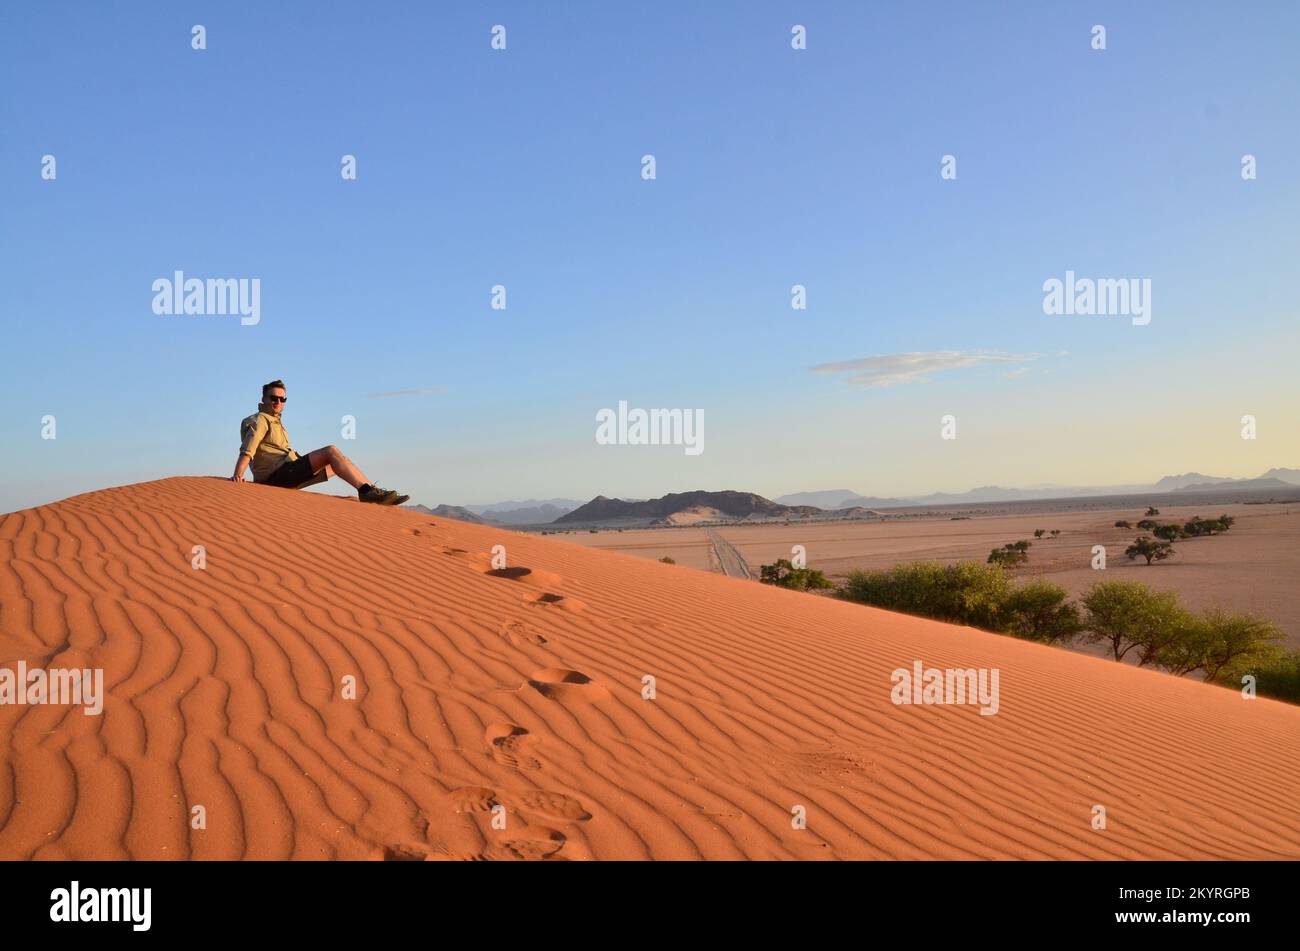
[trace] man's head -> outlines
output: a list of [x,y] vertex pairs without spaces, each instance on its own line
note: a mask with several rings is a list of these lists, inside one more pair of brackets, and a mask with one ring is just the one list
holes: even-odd
[[275,380],[265,384],[262,388],[262,402],[264,411],[277,415],[281,414],[287,399],[285,385],[282,380]]

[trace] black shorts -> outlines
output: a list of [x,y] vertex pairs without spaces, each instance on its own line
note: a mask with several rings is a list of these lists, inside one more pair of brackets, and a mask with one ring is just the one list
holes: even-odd
[[300,456],[298,459],[285,463],[275,470],[263,484],[272,486],[296,489],[313,480],[315,476],[308,456]]

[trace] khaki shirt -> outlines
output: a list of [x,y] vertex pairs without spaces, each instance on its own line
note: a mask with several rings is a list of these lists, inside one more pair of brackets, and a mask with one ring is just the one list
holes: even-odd
[[298,459],[299,455],[290,447],[289,438],[279,417],[261,410],[241,421],[241,443],[240,454],[251,456],[251,466],[256,482],[264,482],[283,464]]

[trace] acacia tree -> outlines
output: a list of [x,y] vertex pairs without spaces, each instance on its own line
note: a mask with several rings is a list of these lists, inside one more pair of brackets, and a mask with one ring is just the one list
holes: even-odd
[[1252,659],[1265,658],[1284,635],[1274,622],[1250,615],[1233,615],[1214,608],[1193,619],[1182,636],[1166,646],[1156,659],[1157,665],[1180,676],[1198,670],[1204,671],[1206,683],[1220,682],[1226,671]]
[[1155,560],[1163,560],[1175,554],[1171,543],[1167,541],[1158,541],[1149,537],[1143,536],[1136,539],[1134,544],[1129,546],[1124,552],[1131,561],[1139,557],[1144,557],[1148,566]]
[[1085,612],[1083,623],[1085,641],[1108,643],[1116,661],[1120,661],[1133,650],[1137,652],[1139,665],[1144,666],[1155,660],[1175,642],[1186,637],[1192,623],[1190,615],[1178,605],[1176,595],[1170,592],[1156,592],[1139,582],[1100,582],[1092,586],[1081,599]]
[[1010,568],[1028,561],[1027,551],[1032,544],[1029,540],[1021,540],[1014,543],[1008,543],[1001,548],[992,550],[987,560],[987,564],[993,564],[1005,568]]
[[1028,559],[1027,552],[1007,546],[1000,549],[993,549],[988,556],[986,563],[1006,568],[1012,568],[1019,564],[1027,563]]

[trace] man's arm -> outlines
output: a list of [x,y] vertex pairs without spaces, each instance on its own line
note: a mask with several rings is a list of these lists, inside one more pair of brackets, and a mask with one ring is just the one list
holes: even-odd
[[269,430],[269,425],[264,417],[259,414],[254,424],[244,429],[240,451],[231,480],[236,481],[243,481],[243,475],[257,449]]
[[241,451],[237,461],[231,481],[239,482],[244,481],[243,476],[251,460],[251,456]]

